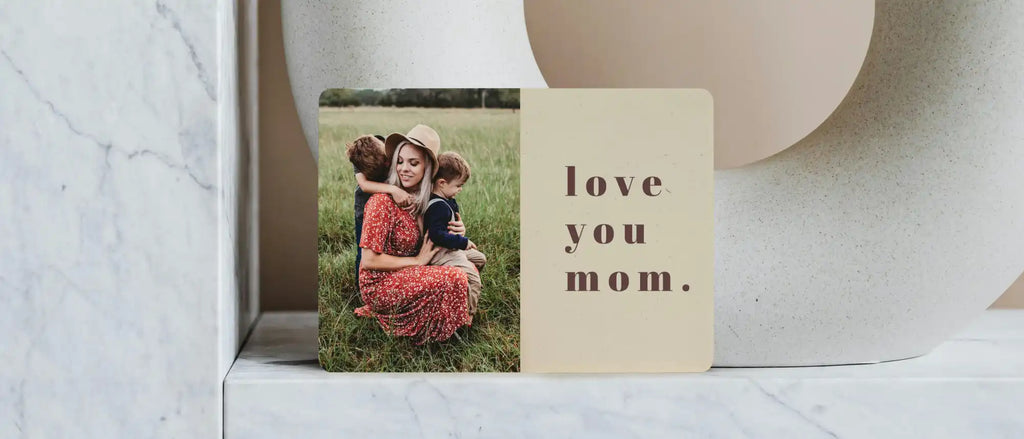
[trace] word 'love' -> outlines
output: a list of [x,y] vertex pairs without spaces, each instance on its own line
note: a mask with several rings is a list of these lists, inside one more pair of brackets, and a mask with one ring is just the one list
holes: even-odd
[[[586,192],[590,195],[596,197],[604,195],[607,189],[607,183],[604,177],[598,176],[591,176],[586,181]],[[642,187],[643,193],[650,197],[657,197],[661,192],[661,186],[662,182],[660,178],[656,176],[648,176],[643,180]],[[567,168],[567,192],[566,196],[576,196],[576,170],[575,166],[570,165],[565,167]],[[614,179],[622,196],[628,196],[635,177],[631,176],[627,178],[622,176],[616,176]]]

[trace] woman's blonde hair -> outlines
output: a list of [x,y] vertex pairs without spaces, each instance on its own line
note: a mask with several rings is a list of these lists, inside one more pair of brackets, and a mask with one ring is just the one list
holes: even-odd
[[[429,202],[432,191],[432,181],[433,169],[435,165],[431,156],[424,151],[424,173],[417,193],[412,194],[414,199],[412,214],[416,218],[425,211]],[[387,180],[388,183],[402,188],[401,182],[397,174],[397,164],[400,152],[405,145],[419,146],[404,140],[395,149],[391,159],[391,163]]]

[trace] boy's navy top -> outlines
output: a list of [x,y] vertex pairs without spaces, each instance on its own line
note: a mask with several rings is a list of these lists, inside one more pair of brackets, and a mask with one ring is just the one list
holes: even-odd
[[[363,217],[364,207],[367,202],[372,194],[363,191],[357,183],[356,185],[354,195],[354,201],[355,213],[356,217],[361,219]],[[358,173],[360,172],[358,169],[354,172]]]
[[448,223],[454,218],[454,214],[459,212],[458,204],[454,198],[446,199],[435,194],[431,194],[431,201],[438,199],[443,202],[432,202],[427,209],[424,215],[424,224],[429,233],[429,237],[435,245],[446,248],[464,250],[468,247],[469,238],[448,232]]
[[[357,182],[354,193],[354,198],[355,216],[360,221],[363,217],[365,205],[372,194],[363,191]],[[381,135],[373,135],[382,142],[385,141],[385,137]],[[363,172],[353,164],[354,172],[356,174]]]

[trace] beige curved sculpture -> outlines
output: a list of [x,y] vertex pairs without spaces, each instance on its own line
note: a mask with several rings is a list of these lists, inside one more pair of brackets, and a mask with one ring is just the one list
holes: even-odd
[[848,96],[821,126],[796,145],[769,159],[738,169],[716,172],[716,366],[810,365],[872,362],[912,357],[928,352],[983,311],[1016,279],[1024,265],[1024,49],[1024,2],[913,1],[877,1],[874,31],[865,63]]
[[873,0],[849,0],[839,1],[797,0],[760,2],[747,0],[608,2],[596,4],[591,0],[524,0],[526,25],[536,61],[549,87],[690,87],[709,89],[715,100],[715,169],[735,168],[763,159],[791,146],[819,126],[828,117],[847,94],[862,65],[872,31],[874,8]]

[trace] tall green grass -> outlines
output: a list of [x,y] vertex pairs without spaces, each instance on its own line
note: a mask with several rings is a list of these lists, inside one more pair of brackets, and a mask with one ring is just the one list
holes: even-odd
[[[509,110],[354,108],[321,108],[320,119],[318,206],[319,300],[319,361],[327,371],[372,372],[424,372],[429,371],[462,372],[510,372],[519,370],[519,277],[520,271],[519,178],[519,115]],[[407,338],[389,336],[372,319],[356,317],[352,310],[362,305],[354,275],[355,249],[353,206],[354,176],[352,166],[344,155],[345,144],[363,134],[404,133],[419,122],[438,130],[442,143],[442,151],[457,151],[471,164],[472,177],[458,198],[468,235],[488,257],[488,264],[482,273],[483,291],[472,327],[463,327],[448,341],[416,346]]]

